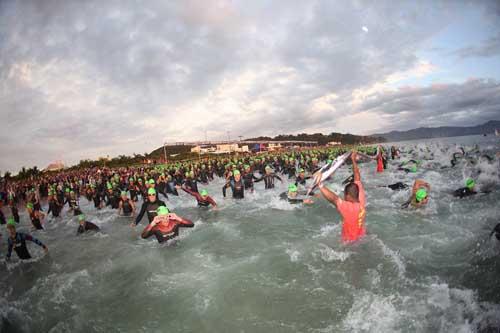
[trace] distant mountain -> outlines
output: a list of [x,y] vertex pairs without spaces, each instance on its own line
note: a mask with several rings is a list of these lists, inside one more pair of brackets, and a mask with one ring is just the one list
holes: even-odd
[[389,142],[422,139],[436,138],[449,137],[462,136],[475,135],[490,134],[495,132],[495,128],[500,130],[500,121],[489,121],[481,125],[469,127],[439,127],[431,128],[423,127],[406,131],[392,131],[387,133],[373,134],[372,137],[382,137]]
[[375,135],[371,136],[361,136],[349,134],[336,133],[334,132],[326,135],[321,133],[309,134],[303,133],[295,135],[287,135],[283,134],[273,137],[267,137],[263,136],[254,138],[245,139],[245,141],[261,141],[259,140],[268,141],[316,141],[320,145],[325,145],[330,142],[338,142],[342,144],[366,144],[382,142],[384,141],[384,139]]

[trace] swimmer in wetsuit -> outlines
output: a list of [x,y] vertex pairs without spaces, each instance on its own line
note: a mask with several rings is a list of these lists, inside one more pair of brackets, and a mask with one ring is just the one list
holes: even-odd
[[298,171],[299,173],[296,177],[295,185],[297,186],[300,184],[305,186],[306,184],[306,180],[313,178],[310,176],[305,177],[305,170],[302,168],[301,167]]
[[79,235],[88,231],[100,231],[100,228],[96,225],[93,223],[86,221],[85,216],[84,214],[80,214],[78,217],[79,222],[79,226],[77,230],[77,235]]
[[244,185],[242,180],[240,171],[238,170],[234,170],[232,175],[233,176],[228,178],[227,183],[222,187],[223,196],[226,197],[226,190],[229,186],[230,187],[232,191],[232,197],[235,199],[243,199],[244,197]]
[[407,202],[402,205],[402,208],[406,208],[410,205],[415,208],[419,208],[424,206],[428,203],[429,199],[430,185],[426,182],[422,180],[416,179],[412,189],[412,194],[410,198]]
[[282,179],[274,173],[273,174],[272,169],[270,166],[266,166],[265,169],[265,174],[260,178],[256,180],[255,179],[255,183],[259,182],[263,180],[264,180],[265,184],[265,189],[270,189],[274,188],[274,180],[275,178],[281,181],[282,183]]
[[260,179],[254,175],[252,170],[251,169],[250,165],[245,165],[244,168],[243,178],[244,184],[245,189],[253,191],[254,189],[254,181]]
[[33,204],[34,203],[28,202],[27,206],[26,206],[28,214],[30,218],[32,225],[35,230],[43,230],[43,227],[41,221],[45,217],[44,213],[41,212],[35,209]]
[[194,223],[187,219],[182,218],[173,213],[169,213],[169,211],[166,207],[162,206],[157,209],[157,215],[149,225],[142,231],[141,237],[145,239],[153,235],[156,237],[158,242],[161,243],[173,238],[177,237],[179,234],[179,228],[189,228],[194,227]]
[[208,191],[204,189],[199,192],[195,192],[188,188],[184,187],[181,188],[187,193],[193,196],[197,201],[199,207],[207,207],[211,205],[215,210],[217,206],[214,200],[208,195]]
[[139,223],[146,212],[147,213],[148,220],[150,224],[157,215],[157,209],[161,206],[166,206],[164,202],[158,199],[156,191],[154,188],[149,188],[147,191],[148,195],[147,198],[142,205],[141,209],[135,221],[130,226],[135,226]]
[[469,178],[468,178],[465,183],[466,187],[460,188],[454,191],[453,194],[456,197],[462,198],[470,196],[477,194],[477,193],[474,188],[475,188],[475,182],[473,179]]
[[53,191],[49,192],[48,197],[49,208],[47,212],[47,215],[51,213],[52,211],[52,215],[55,219],[55,217],[59,217],[61,211],[63,207],[63,205],[58,201],[57,197]]
[[298,189],[296,185],[291,183],[288,187],[288,191],[280,194],[280,199],[283,200],[288,200],[288,202],[292,204],[299,203],[311,204],[314,202],[309,198],[299,198],[298,195]]
[[399,190],[407,189],[409,186],[401,182],[398,182],[393,184],[387,185],[387,187],[394,191]]
[[28,250],[26,245],[26,241],[30,241],[40,246],[44,249],[47,254],[48,248],[41,242],[37,239],[28,234],[16,232],[15,222],[12,220],[7,223],[7,229],[9,233],[8,244],[8,248],[6,258],[7,261],[9,261],[13,250],[15,251],[19,258],[23,260],[32,258]]
[[118,214],[122,216],[134,216],[135,214],[135,205],[133,200],[128,198],[127,193],[126,191],[121,191],[121,195],[119,203],[119,207]]

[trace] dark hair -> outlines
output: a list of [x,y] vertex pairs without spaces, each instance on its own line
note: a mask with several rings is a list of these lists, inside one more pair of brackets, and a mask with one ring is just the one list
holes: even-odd
[[351,182],[345,186],[344,192],[345,196],[347,194],[351,197],[357,200],[359,200],[359,189],[356,183]]

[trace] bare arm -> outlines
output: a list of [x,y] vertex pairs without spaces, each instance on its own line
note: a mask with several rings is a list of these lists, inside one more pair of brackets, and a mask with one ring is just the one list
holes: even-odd
[[351,155],[352,164],[353,170],[354,182],[359,181],[357,182],[361,181],[360,176],[360,174],[356,159],[357,157],[357,152],[354,151]]
[[337,206],[339,199],[338,195],[331,191],[327,188],[321,183],[319,184],[319,188],[324,197],[330,202],[336,206]]

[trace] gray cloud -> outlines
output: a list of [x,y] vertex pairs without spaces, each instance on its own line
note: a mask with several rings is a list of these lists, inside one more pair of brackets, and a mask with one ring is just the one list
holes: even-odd
[[[436,3],[432,1],[406,2],[383,1],[371,2],[359,1],[340,3],[329,1],[204,1],[200,0],[131,2],[115,1],[0,1],[0,120],[2,124],[0,147],[0,169],[16,170],[22,165],[44,166],[54,159],[61,158],[72,164],[82,158],[150,151],[165,141],[203,139],[205,129],[210,139],[226,138],[226,130],[233,135],[256,136],[305,131],[366,131],[376,129],[371,121],[361,118],[352,127],[349,118],[377,111],[384,117],[411,117],[400,111],[423,112],[436,94],[431,88],[423,88],[420,93],[398,91],[387,95],[381,94],[363,101],[363,107],[353,106],[354,91],[366,91],[392,74],[408,71],[419,64],[418,51],[463,10],[462,4],[451,2]],[[463,100],[450,93],[440,97],[456,99],[442,106],[441,112],[449,112],[445,106],[461,109],[473,108],[475,103],[480,103],[483,111],[494,106],[483,102],[481,93],[475,99]]]
[[466,47],[455,51],[454,54],[462,58],[479,57],[491,57],[500,55],[500,34],[496,36],[483,41],[479,45]]
[[368,112],[386,116],[386,123],[376,132],[394,130],[404,130],[424,126],[429,126],[433,127],[450,125],[450,119],[453,119],[452,125],[467,126],[479,124],[487,121],[500,119],[500,82],[493,80],[481,80],[477,79],[468,81],[462,84],[447,84],[430,86],[421,88],[401,89],[385,93],[374,94],[368,101],[360,106],[359,112]]

